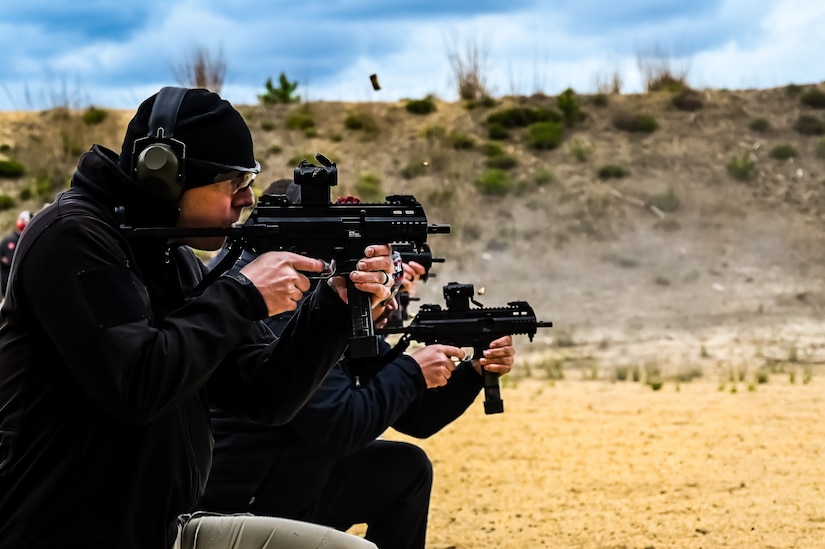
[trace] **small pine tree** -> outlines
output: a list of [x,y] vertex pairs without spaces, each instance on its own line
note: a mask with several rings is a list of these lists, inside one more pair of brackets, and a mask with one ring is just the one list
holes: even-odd
[[264,104],[286,104],[300,101],[300,95],[292,96],[298,85],[298,81],[290,82],[283,71],[279,77],[279,88],[275,88],[270,77],[265,83],[266,93],[258,96],[260,102]]

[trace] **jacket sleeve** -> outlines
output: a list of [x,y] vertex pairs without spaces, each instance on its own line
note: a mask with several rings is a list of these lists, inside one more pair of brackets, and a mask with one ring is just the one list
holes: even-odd
[[332,366],[339,361],[346,347],[349,334],[349,314],[346,306],[327,284],[319,284],[316,290],[305,299],[297,313],[293,315],[280,337],[276,338],[263,322],[256,322],[243,342],[230,352],[209,383],[210,400],[213,404],[238,416],[260,424],[281,425],[290,420],[318,387]]
[[[22,280],[24,314],[33,315],[86,395],[113,416],[127,423],[146,424],[193,396],[202,388],[218,366],[227,363],[227,357],[249,334],[254,324],[266,314],[265,304],[256,289],[225,278],[211,285],[200,295],[189,300],[160,319],[156,319],[147,289],[133,271],[120,233],[96,217],[67,216],[51,222],[27,248],[18,273]],[[258,354],[250,352],[242,362],[244,377],[239,383],[260,383],[259,393],[271,388],[268,397],[272,403],[268,419],[281,419],[291,416],[297,401],[304,401],[330,364],[320,362],[310,367],[296,360],[297,350],[286,341],[265,349],[265,340],[257,336]],[[280,370],[303,369],[306,374],[277,377],[274,364]],[[339,309],[331,318],[344,319],[346,308],[341,302]],[[329,337],[335,342],[334,352],[341,351],[334,331]]]
[[356,388],[360,380],[352,378],[340,364],[333,369],[313,396],[295,417],[290,426],[309,447],[334,457],[341,457],[361,448],[383,433],[414,402],[426,391],[426,385],[417,363],[408,355],[401,355],[386,365],[365,383]]
[[434,434],[460,417],[474,401],[483,386],[482,378],[469,363],[463,362],[453,373],[445,386],[427,390],[421,398],[416,400],[398,420],[391,425],[400,432],[418,438],[426,438]]

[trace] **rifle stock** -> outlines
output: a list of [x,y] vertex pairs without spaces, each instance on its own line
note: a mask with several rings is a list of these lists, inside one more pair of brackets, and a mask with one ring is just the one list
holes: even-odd
[[[511,301],[504,307],[485,307],[473,299],[474,289],[472,285],[453,282],[443,286],[447,309],[437,304],[426,304],[421,306],[418,313],[406,327],[388,327],[376,331],[381,334],[403,334],[402,341],[414,340],[426,345],[441,344],[473,348],[473,358],[480,358],[491,342],[503,336],[525,334],[532,341],[538,328],[552,327],[552,322],[538,321],[532,308],[526,301]],[[503,408],[498,377],[496,373],[482,369],[484,396],[484,408],[486,414],[503,413]],[[470,302],[477,306],[470,308]]]

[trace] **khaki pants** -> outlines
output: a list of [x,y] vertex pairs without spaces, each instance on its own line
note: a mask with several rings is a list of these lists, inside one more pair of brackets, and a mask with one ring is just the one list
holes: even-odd
[[181,516],[174,549],[376,549],[375,545],[367,540],[324,526],[282,518],[245,515],[221,515],[205,513]]

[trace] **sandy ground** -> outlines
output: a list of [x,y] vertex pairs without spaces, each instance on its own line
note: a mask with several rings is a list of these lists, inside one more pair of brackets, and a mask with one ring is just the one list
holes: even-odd
[[[643,383],[571,380],[556,381],[525,379],[504,388],[505,414],[485,416],[480,400],[459,420],[427,441],[416,441],[433,460],[435,475],[427,547],[434,549],[558,547],[585,548],[681,548],[748,547],[781,548],[825,546],[825,421],[825,378],[815,375],[808,383],[787,373],[773,375],[765,384],[728,383],[707,379],[665,386],[658,392]],[[389,430],[387,439],[412,440]]]

